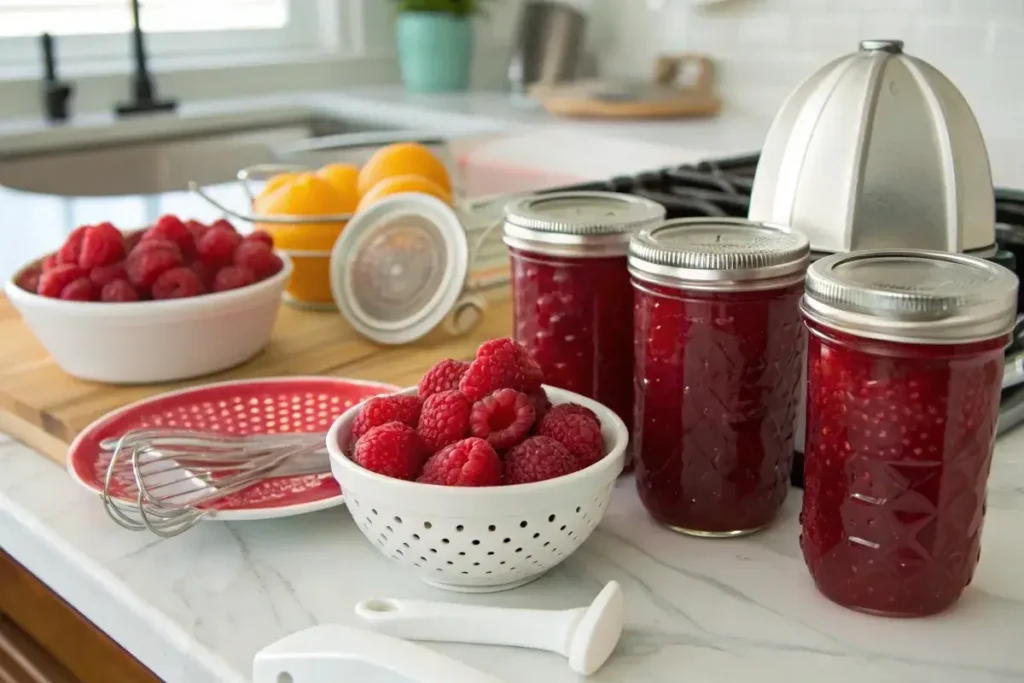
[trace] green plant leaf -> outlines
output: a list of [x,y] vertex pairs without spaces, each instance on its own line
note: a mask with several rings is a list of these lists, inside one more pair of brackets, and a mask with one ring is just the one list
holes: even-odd
[[433,12],[449,14],[460,17],[467,17],[478,14],[485,14],[483,5],[491,0],[392,0],[395,4],[398,12]]

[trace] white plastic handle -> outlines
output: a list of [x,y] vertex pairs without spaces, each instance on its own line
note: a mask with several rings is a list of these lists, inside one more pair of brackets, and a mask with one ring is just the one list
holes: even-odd
[[336,624],[314,626],[279,640],[256,653],[253,666],[253,683],[338,683],[350,681],[361,683],[503,683],[499,679],[421,646],[381,634]]
[[398,637],[414,640],[500,645],[545,650],[568,656],[572,638],[587,609],[583,608],[561,611],[501,608],[426,601],[377,599],[360,602],[355,609],[357,615],[379,632]]

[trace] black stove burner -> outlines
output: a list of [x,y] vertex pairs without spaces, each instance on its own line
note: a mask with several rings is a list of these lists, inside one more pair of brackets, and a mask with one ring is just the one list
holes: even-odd
[[[760,154],[755,153],[640,173],[633,176],[619,176],[606,181],[599,181],[558,188],[550,191],[582,190],[626,193],[645,197],[666,206],[667,218],[702,217],[747,217],[753,181]],[[990,259],[1015,272],[1024,282],[1024,191],[997,188],[995,192],[996,208],[996,237],[999,251]],[[1001,434],[1024,419],[1024,383],[1003,390],[999,430]],[[1024,317],[1016,328],[1013,342],[1007,351],[1008,356],[1024,353]],[[793,484],[802,486],[802,454],[798,453],[793,472]],[[1024,288],[1018,301],[1018,313],[1024,312]]]

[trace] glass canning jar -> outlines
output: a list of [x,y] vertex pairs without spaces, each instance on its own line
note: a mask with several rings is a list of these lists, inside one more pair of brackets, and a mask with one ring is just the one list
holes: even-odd
[[802,307],[808,330],[808,396],[801,545],[805,560],[819,590],[834,602],[856,610],[890,616],[919,616],[939,612],[954,603],[971,580],[979,557],[987,481],[994,444],[1004,360],[1003,353],[1015,318],[1017,278],[1003,267],[969,256],[915,250],[855,252],[829,256],[810,266]]
[[737,219],[702,218],[672,221],[632,238],[629,261],[635,297],[634,322],[635,387],[634,448],[637,487],[643,504],[656,520],[682,533],[727,538],[753,532],[771,523],[786,496],[793,453],[793,426],[802,355],[799,303],[810,252],[805,235],[779,227]]
[[655,202],[628,195],[598,192],[561,192],[528,197],[507,206],[503,235],[511,257],[515,339],[526,347],[543,369],[546,383],[588,396],[612,409],[629,427],[632,422],[632,292],[629,282],[626,253],[630,234],[663,221],[666,209]]

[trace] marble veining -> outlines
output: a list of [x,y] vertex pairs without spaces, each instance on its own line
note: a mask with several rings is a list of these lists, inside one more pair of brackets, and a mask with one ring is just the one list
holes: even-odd
[[[1020,635],[1024,630],[1024,584],[1018,576],[1024,557],[1024,430],[1001,439],[996,454],[981,562],[974,582],[956,608],[938,617],[920,620],[889,620],[862,615],[837,607],[817,594],[804,568],[797,544],[799,492],[791,494],[777,523],[758,536],[724,541],[684,538],[660,528],[646,517],[628,479],[620,482],[603,525],[576,554],[540,580],[511,592],[480,596],[451,594],[426,586],[385,560],[367,543],[343,508],[301,517],[263,522],[205,523],[179,538],[164,540],[120,529],[106,517],[98,500],[73,485],[60,468],[16,442],[0,440],[0,543],[168,682],[247,681],[253,653],[279,637],[317,623],[338,622],[356,625],[352,605],[369,597],[453,599],[469,603],[558,609],[587,604],[607,580],[619,580],[626,595],[626,632],[614,656],[592,680],[598,683],[666,683],[678,681],[874,681],[950,683],[1024,680]],[[540,680],[561,683],[579,680],[558,656],[534,651],[467,645],[432,645],[443,652],[510,681]]]

